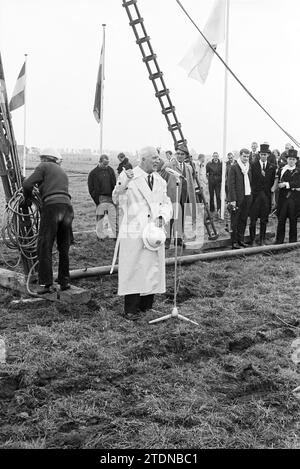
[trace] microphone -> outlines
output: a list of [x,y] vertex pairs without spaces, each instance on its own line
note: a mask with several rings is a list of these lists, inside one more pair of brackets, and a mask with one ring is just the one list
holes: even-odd
[[177,171],[172,169],[173,168],[167,167],[164,168],[164,169],[167,173],[176,177],[176,179],[180,179],[181,178],[185,180],[187,179],[182,175],[182,174]]

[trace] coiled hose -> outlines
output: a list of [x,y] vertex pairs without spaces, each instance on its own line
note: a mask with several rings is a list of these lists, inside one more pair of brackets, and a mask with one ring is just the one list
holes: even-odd
[[27,280],[27,289],[30,294],[36,296],[29,288],[29,281],[37,265],[37,244],[40,221],[40,217],[42,201],[38,190],[35,187],[30,198],[30,202],[24,205],[24,197],[22,187],[16,191],[12,197],[7,203],[3,216],[1,232],[4,244],[10,249],[19,252],[18,260],[15,265],[10,265],[1,251],[2,259],[9,268],[16,268],[19,264],[22,257],[28,260],[31,266]]

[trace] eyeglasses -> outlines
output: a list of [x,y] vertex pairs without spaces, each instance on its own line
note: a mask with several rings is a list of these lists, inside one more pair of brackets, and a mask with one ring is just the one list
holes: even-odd
[[185,156],[185,153],[183,152],[176,152],[176,155],[181,155]]

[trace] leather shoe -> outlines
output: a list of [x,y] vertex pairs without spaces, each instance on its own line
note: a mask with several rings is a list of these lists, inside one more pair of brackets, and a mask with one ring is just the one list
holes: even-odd
[[238,245],[241,247],[246,248],[248,247],[247,244],[242,241],[238,241]]
[[127,312],[129,313],[124,313],[124,318],[128,320],[135,321],[141,318],[141,316],[137,313],[139,312],[133,313],[133,312],[131,313]]
[[36,291],[37,294],[39,295],[48,294],[46,293],[51,293],[54,291],[51,289],[52,285],[40,285],[38,289]]
[[62,283],[64,284],[60,284],[60,290],[63,291],[67,290],[71,288],[71,285],[68,283]]
[[234,250],[239,249],[240,249],[240,246],[236,243],[232,243],[232,249],[236,249]]
[[[177,241],[177,246],[182,246],[183,250],[186,246],[185,244],[182,239],[183,238],[178,238]],[[174,240],[174,244],[176,244],[176,240]]]
[[249,241],[245,243],[248,247],[252,247],[254,244],[254,240],[249,240]]

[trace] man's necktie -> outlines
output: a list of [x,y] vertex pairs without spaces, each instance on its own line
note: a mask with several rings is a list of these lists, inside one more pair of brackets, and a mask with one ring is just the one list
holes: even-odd
[[147,180],[149,186],[152,192],[153,184],[153,175],[151,174],[149,174]]
[[265,162],[263,162],[263,171],[265,171]]

